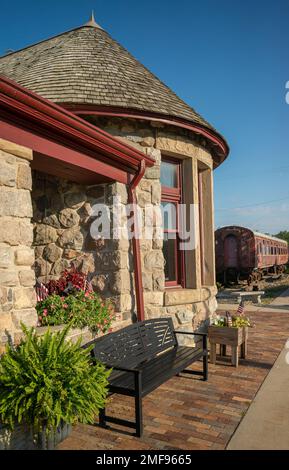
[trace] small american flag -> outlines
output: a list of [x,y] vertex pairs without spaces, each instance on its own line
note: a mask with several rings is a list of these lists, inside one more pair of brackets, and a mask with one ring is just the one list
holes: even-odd
[[87,292],[93,292],[93,289],[91,281],[85,280],[84,286],[84,290]]
[[228,327],[232,327],[232,318],[230,312],[226,311],[226,322]]
[[36,296],[37,302],[41,302],[42,301],[48,296],[49,292],[45,285],[42,283],[37,282],[36,287]]
[[242,299],[238,307],[237,311],[237,315],[241,315],[239,316],[243,315],[245,310],[244,305]]

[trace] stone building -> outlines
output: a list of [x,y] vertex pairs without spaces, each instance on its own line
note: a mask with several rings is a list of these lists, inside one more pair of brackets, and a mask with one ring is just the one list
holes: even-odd
[[[29,325],[36,325],[35,300],[35,279],[45,282],[56,277],[72,262],[88,274],[96,291],[113,300],[118,314],[116,328],[136,319],[171,316],[178,328],[195,328],[204,322],[216,308],[215,268],[214,264],[213,171],[228,155],[228,147],[223,137],[206,121],[105,32],[92,18],[87,24],[0,58],[0,158],[1,162],[0,181],[0,342],[5,343],[8,333],[16,342],[20,332],[20,320]],[[127,203],[137,203],[140,208],[140,220],[144,221],[140,239],[92,237],[91,226],[96,219],[95,204],[106,204],[112,215],[115,199],[123,210]],[[190,228],[190,236],[194,243],[188,250],[181,249],[182,227],[177,208],[184,203],[187,216],[193,206],[193,223]],[[144,237],[146,206],[156,210],[151,219],[151,237]],[[160,207],[165,207],[168,218],[163,220],[158,216]]]

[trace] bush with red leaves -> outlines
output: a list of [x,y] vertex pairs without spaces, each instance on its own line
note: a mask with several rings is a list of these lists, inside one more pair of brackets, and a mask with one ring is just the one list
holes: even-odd
[[90,290],[90,283],[87,282],[87,276],[84,272],[77,271],[76,267],[72,264],[70,268],[65,270],[61,273],[61,277],[57,280],[51,280],[46,284],[49,294],[55,294],[64,295],[69,293],[74,290],[78,291],[81,290],[85,291]]

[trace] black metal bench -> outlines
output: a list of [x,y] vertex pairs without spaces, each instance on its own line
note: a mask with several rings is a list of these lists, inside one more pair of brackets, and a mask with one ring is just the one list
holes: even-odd
[[[96,339],[84,346],[94,344],[92,355],[94,359],[100,361],[113,370],[109,379],[109,392],[131,396],[135,398],[135,422],[130,421],[106,415],[105,409],[101,410],[99,417],[99,424],[105,428],[108,422],[129,427],[136,429],[136,434],[139,438],[143,432],[142,413],[142,398],[151,392],[167,380],[181,372],[200,375],[207,381],[208,375],[208,362],[207,337],[206,333],[175,331],[171,318],[161,318],[138,322],[115,332]],[[194,347],[182,346],[178,344],[177,334],[197,336]],[[186,368],[199,359],[203,359],[203,371],[198,371],[189,370]]]

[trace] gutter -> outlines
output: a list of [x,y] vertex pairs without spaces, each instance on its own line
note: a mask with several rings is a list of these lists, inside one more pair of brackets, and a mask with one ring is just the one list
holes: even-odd
[[[135,295],[137,307],[137,321],[144,321],[144,306],[143,287],[142,278],[141,259],[139,238],[134,237],[132,238],[134,261],[134,268],[135,290]],[[140,163],[139,168],[137,172],[131,181],[128,186],[128,199],[129,203],[134,205],[133,212],[134,228],[134,232],[138,234],[138,226],[137,213],[135,209],[135,205],[137,204],[136,195],[135,191],[137,186],[145,173],[146,165],[145,158]]]
[[7,113],[11,120],[12,124],[18,123],[24,128],[28,128],[36,133],[41,129],[41,135],[45,137],[50,136],[52,131],[53,141],[60,139],[65,146],[67,136],[69,136],[69,140],[74,141],[74,147],[85,153],[97,156],[97,159],[121,169],[131,174],[135,173],[139,167],[140,163],[144,159],[147,166],[154,166],[154,160],[148,156],[131,146],[123,142],[78,116],[60,106],[21,86],[4,76],[0,74],[0,95],[1,117],[5,117]]

